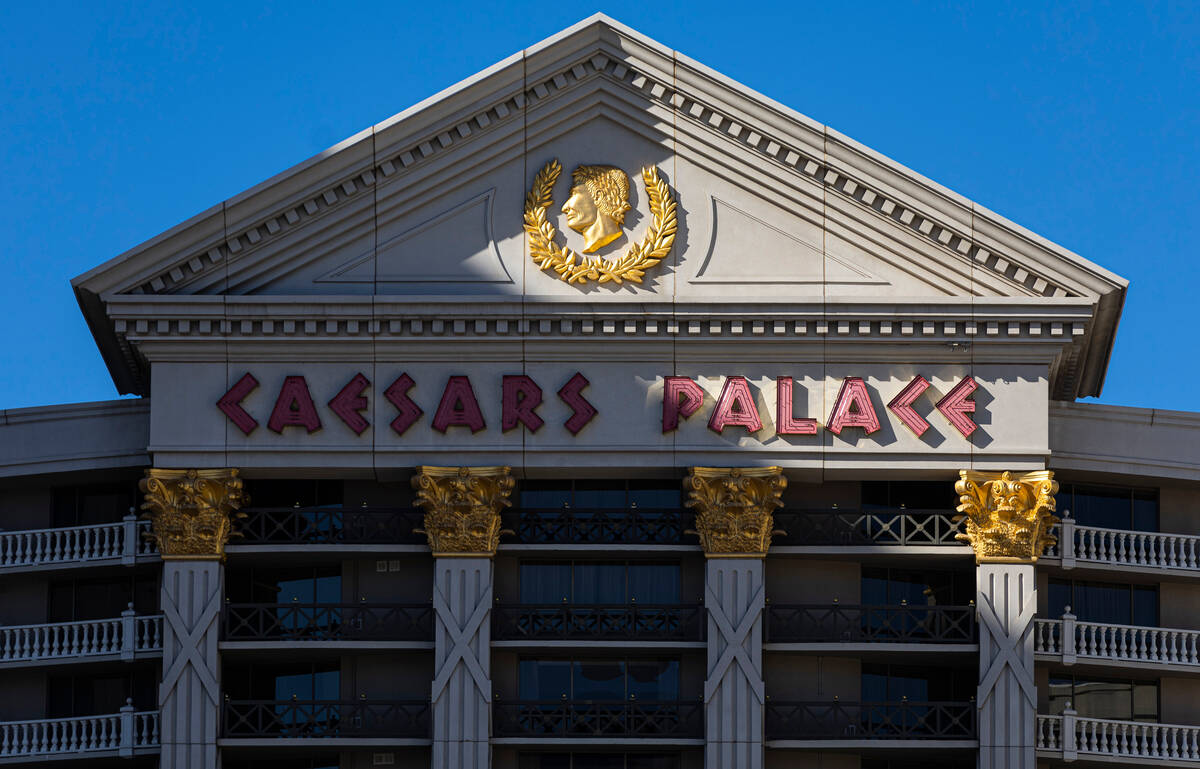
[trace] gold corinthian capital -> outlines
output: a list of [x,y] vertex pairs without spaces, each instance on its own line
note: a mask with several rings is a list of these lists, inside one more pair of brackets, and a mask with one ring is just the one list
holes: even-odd
[[783,505],[780,496],[788,484],[779,467],[747,468],[725,468],[693,467],[684,481],[684,487],[689,493],[686,504],[696,509],[696,529],[707,557],[766,557],[773,533],[773,511]]
[[411,482],[417,493],[417,503],[424,511],[424,530],[434,556],[469,557],[490,557],[495,554],[501,530],[500,510],[510,505],[509,496],[515,484],[509,467],[444,467],[420,466]]
[[957,535],[958,540],[969,543],[975,551],[977,563],[1034,563],[1047,547],[1057,542],[1050,530],[1059,520],[1054,514],[1059,484],[1054,480],[1052,471],[990,473],[962,470],[955,486],[960,502],[956,521],[965,520],[965,532]]
[[150,468],[138,485],[145,497],[141,508],[152,521],[152,535],[164,560],[223,560],[225,545],[233,532],[232,525],[235,519],[245,517],[238,510],[249,501],[243,490],[243,484],[236,469],[175,470]]

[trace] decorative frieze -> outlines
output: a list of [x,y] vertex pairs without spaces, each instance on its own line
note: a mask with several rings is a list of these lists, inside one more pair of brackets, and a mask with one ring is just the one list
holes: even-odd
[[725,468],[693,467],[684,481],[684,487],[689,493],[686,505],[696,509],[696,530],[707,557],[765,557],[770,544],[774,526],[773,511],[783,505],[780,497],[787,484],[779,466],[757,468]]
[[434,555],[440,557],[489,557],[495,554],[501,532],[500,511],[511,504],[509,496],[516,483],[509,467],[443,467],[420,466],[411,482],[417,493],[416,503],[424,510],[424,530]]
[[150,468],[139,484],[145,500],[141,507],[152,521],[151,533],[164,560],[224,560],[224,547],[233,533],[233,520],[246,516],[238,510],[249,501],[236,469],[193,469],[183,470]]
[[965,533],[959,534],[956,539],[970,544],[975,551],[977,563],[1034,563],[1056,539],[1049,531],[1059,520],[1055,515],[1055,498],[1059,485],[1053,478],[1053,471],[991,473],[963,470],[954,487],[961,501],[956,509],[961,515],[955,520],[965,520]]

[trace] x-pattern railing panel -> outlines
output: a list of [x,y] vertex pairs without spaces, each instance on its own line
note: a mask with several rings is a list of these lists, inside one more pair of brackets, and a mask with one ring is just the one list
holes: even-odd
[[515,532],[515,542],[527,544],[685,544],[684,531],[691,527],[694,516],[690,512],[680,509],[656,509],[631,507],[614,509],[526,509],[507,512],[503,517],[505,527]]
[[976,736],[976,707],[972,702],[889,702],[881,703],[775,702],[766,703],[766,738],[779,740],[852,739],[872,740],[881,739],[970,739]]
[[859,642],[970,643],[976,642],[975,608],[970,606],[891,605],[790,605],[772,604],[767,607],[765,643]]
[[493,712],[496,734],[500,736],[546,736],[569,737],[623,736],[653,738],[658,737],[699,737],[702,732],[702,707],[700,703],[665,701],[564,701],[529,701],[494,704]]
[[684,640],[703,641],[704,606],[634,604],[604,605],[529,604],[496,606],[492,613],[492,636],[498,640],[535,639]]
[[240,527],[241,537],[234,540],[234,544],[258,544],[262,543],[283,544],[426,544],[426,537],[415,530],[421,528],[423,516],[420,510],[405,508],[338,507],[295,507],[273,508],[261,507],[243,509],[247,516]]
[[429,737],[430,707],[426,701],[365,701],[231,700],[224,703],[223,737],[331,738],[338,737],[377,736],[412,738]]
[[433,641],[433,610],[431,604],[376,604],[229,603],[224,608],[224,636],[226,640],[366,640]]
[[780,545],[957,545],[955,538],[960,529],[954,521],[955,513],[947,510],[898,510],[848,510],[814,511],[786,510],[775,514],[775,526],[786,534],[776,536],[772,543]]

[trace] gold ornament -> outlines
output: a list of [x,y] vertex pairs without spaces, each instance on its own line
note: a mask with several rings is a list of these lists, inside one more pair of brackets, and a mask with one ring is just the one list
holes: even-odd
[[1053,478],[1053,471],[1040,471],[1018,474],[1010,472],[990,473],[962,470],[955,486],[961,503],[956,509],[961,514],[954,521],[966,520],[965,533],[957,534],[956,539],[970,544],[975,551],[977,563],[1035,563],[1046,547],[1057,542],[1050,530],[1060,520],[1053,514],[1056,505],[1054,496],[1060,486]]
[[500,510],[510,505],[509,495],[516,484],[509,467],[443,467],[420,466],[411,482],[417,493],[417,504],[424,509],[423,531],[435,556],[493,556],[496,551],[500,534],[505,532],[501,530]]
[[224,547],[230,537],[237,534],[232,529],[233,520],[246,516],[237,510],[249,502],[237,469],[171,470],[151,468],[147,470],[138,485],[145,498],[141,508],[152,521],[152,534],[163,560],[224,560]]
[[[652,220],[641,243],[631,246],[624,256],[612,262],[599,258],[587,259],[568,248],[555,245],[556,229],[547,218],[546,211],[553,202],[553,188],[563,169],[558,160],[551,160],[535,176],[524,206],[524,228],[529,238],[531,258],[540,269],[553,269],[565,282],[583,284],[590,280],[620,283],[626,280],[640,284],[646,270],[655,266],[670,253],[677,230],[677,207],[669,186],[660,178],[656,166],[642,168],[643,181],[649,201]],[[610,166],[581,166],[576,171],[572,194],[564,208],[569,226],[586,236],[585,253],[589,253],[618,237],[628,203],[628,181],[622,186],[620,180],[624,173]]]
[[707,557],[766,557],[773,532],[773,511],[783,504],[780,497],[787,484],[780,467],[746,468],[723,468],[693,467],[683,486],[690,492],[686,505],[697,509],[696,529]]

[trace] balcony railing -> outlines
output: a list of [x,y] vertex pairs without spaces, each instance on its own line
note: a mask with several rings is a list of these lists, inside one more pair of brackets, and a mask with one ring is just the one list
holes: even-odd
[[353,640],[433,641],[433,610],[430,604],[323,603],[319,604],[283,603],[229,603],[224,608],[224,639],[236,641],[347,641]]
[[1173,762],[1200,762],[1200,726],[1175,725],[1080,717],[1068,709],[1062,716],[1037,715],[1036,751],[1073,762],[1083,755],[1124,762],[1143,761],[1169,765]]
[[118,713],[85,717],[31,720],[0,723],[0,758],[41,757],[68,758],[76,754],[82,759],[94,758],[98,752],[110,751],[125,757],[156,750],[159,744],[159,713],[155,711],[136,712],[132,706],[128,705]]
[[47,529],[0,532],[0,568],[20,568],[50,565],[67,565],[94,561],[113,560],[131,566],[139,556],[148,556],[157,553],[154,544],[141,535],[149,530],[150,522],[140,520],[130,514],[117,523]]
[[1200,536],[1181,534],[1104,528],[1078,525],[1067,513],[1055,529],[1058,543],[1047,550],[1046,556],[1060,558],[1063,569],[1073,569],[1080,563],[1154,570],[1200,570]]
[[1200,631],[1087,622],[1080,622],[1068,611],[1059,619],[1035,619],[1034,644],[1035,654],[1060,657],[1064,664],[1074,664],[1078,658],[1096,661],[1196,667],[1200,665]]
[[685,540],[684,532],[693,526],[694,514],[678,508],[657,509],[631,507],[612,509],[527,509],[505,512],[502,517],[504,527],[514,532],[516,537],[504,540],[524,544],[643,544],[666,545],[695,544],[697,539]]
[[425,701],[317,701],[234,700],[223,703],[223,736],[227,738],[306,738],[311,739],[369,737],[390,737],[428,740],[430,732],[430,704]]
[[657,701],[565,701],[526,701],[494,704],[492,712],[495,734],[505,737],[575,737],[699,738],[703,735],[703,705],[698,702]]
[[162,615],[136,616],[130,608],[119,617],[110,619],[4,627],[0,628],[0,664],[44,660],[74,659],[107,655],[120,655],[122,659],[132,660],[137,653],[162,651]]
[[242,510],[247,514],[240,527],[241,537],[233,540],[233,544],[307,544],[326,545],[349,544],[427,544],[426,536],[415,531],[421,528],[422,514],[419,510],[408,508],[338,507],[253,507]]
[[704,639],[705,611],[702,605],[691,606],[638,604],[606,605],[582,605],[549,604],[545,605],[501,605],[494,608],[492,614],[492,636],[499,640],[635,640],[658,641],[700,641]]
[[976,708],[973,702],[913,702],[857,703],[822,702],[773,702],[767,702],[765,728],[767,740],[953,740],[974,739],[976,734]]
[[954,512],[942,510],[889,510],[782,511],[775,514],[775,527],[787,533],[773,538],[773,545],[821,546],[930,545],[959,545],[955,538],[961,528],[952,520],[957,516]]
[[917,605],[868,606],[832,604],[828,605],[791,605],[769,604],[767,608],[767,618],[764,641],[768,643],[811,643],[834,642],[863,643],[896,642],[903,643],[968,644],[976,642],[975,608],[971,606],[939,606]]

